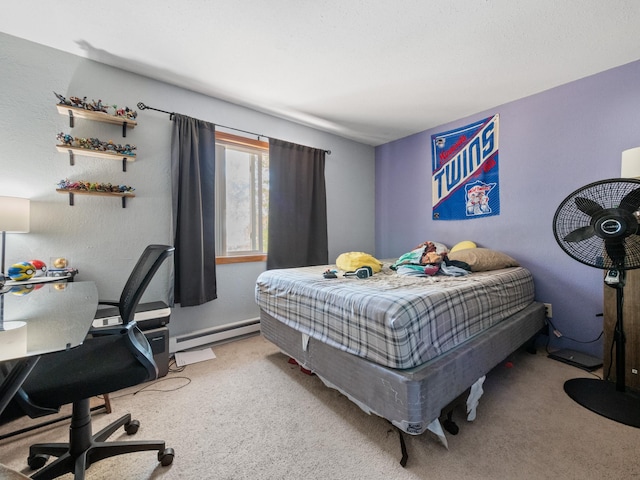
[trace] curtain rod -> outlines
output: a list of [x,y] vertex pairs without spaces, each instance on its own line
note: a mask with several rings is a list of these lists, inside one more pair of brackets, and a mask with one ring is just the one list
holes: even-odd
[[[170,112],[152,107],[150,107],[141,102],[137,102],[137,107],[141,110],[145,110],[147,109],[156,111],[170,115],[170,120],[175,114],[175,112]],[[257,136],[259,140],[260,137],[269,138],[268,136],[232,127],[229,127],[224,125],[216,124],[216,126],[233,130],[245,133],[251,135]],[[327,155],[331,155],[331,150],[323,150]]]

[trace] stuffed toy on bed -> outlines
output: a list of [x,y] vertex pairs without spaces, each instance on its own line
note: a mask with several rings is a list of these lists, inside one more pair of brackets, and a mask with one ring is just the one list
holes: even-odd
[[[390,268],[394,270],[408,274],[412,273],[419,274],[434,275],[439,271],[440,265],[444,259],[448,251],[446,246],[438,242],[426,241],[416,247],[411,251],[402,255]],[[403,267],[399,271],[398,267]]]
[[363,267],[370,267],[373,273],[377,273],[381,271],[383,263],[371,255],[363,252],[346,252],[338,256],[336,260],[336,266],[340,269],[346,272],[352,272]]
[[464,265],[454,262],[449,262],[447,257],[449,250],[445,245],[438,242],[427,241],[419,245],[413,250],[402,255],[390,268],[394,270],[400,275],[423,276],[432,276],[439,273],[451,276],[459,276],[466,275],[469,269]]

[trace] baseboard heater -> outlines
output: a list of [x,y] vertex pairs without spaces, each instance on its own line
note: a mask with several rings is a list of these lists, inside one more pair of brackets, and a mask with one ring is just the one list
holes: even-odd
[[170,338],[169,347],[170,353],[173,353],[236,338],[255,333],[260,331],[260,318],[255,318],[241,321],[213,328],[200,330],[189,334]]

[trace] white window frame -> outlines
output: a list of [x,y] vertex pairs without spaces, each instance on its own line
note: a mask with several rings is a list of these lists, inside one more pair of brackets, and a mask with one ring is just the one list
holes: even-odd
[[263,230],[260,226],[262,222],[262,212],[256,198],[256,188],[251,191],[252,199],[251,203],[254,210],[252,214],[253,231],[251,236],[252,250],[248,251],[230,253],[226,251],[225,219],[226,195],[224,178],[225,174],[226,159],[224,153],[225,149],[229,148],[257,155],[256,161],[252,166],[252,183],[259,185],[258,192],[261,188],[262,182],[262,168],[255,168],[261,166],[265,153],[268,158],[269,148],[268,142],[253,139],[224,132],[216,131],[216,263],[233,263],[259,261],[266,261],[267,252],[260,249],[266,242],[266,238],[263,238]]

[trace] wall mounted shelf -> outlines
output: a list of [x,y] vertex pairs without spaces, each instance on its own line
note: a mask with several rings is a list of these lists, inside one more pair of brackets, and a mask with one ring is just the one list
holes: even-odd
[[60,114],[69,116],[70,129],[74,127],[74,118],[80,118],[113,124],[122,125],[122,136],[126,137],[127,128],[133,128],[137,125],[137,121],[123,117],[116,116],[103,112],[98,112],[70,106],[62,104],[57,104],[57,109]]
[[74,155],[77,155],[90,157],[105,158],[113,160],[122,160],[122,166],[123,172],[126,172],[126,163],[136,161],[136,155],[123,155],[123,154],[94,150],[78,147],[69,146],[69,145],[60,144],[55,146],[59,152],[64,153],[68,152],[69,154],[70,165],[74,165]]
[[69,196],[69,205],[74,206],[74,195],[106,196],[113,197],[122,197],[122,208],[126,208],[126,199],[129,198],[135,197],[135,194],[128,192],[104,192],[92,191],[78,190],[56,189],[57,193],[68,194]]

